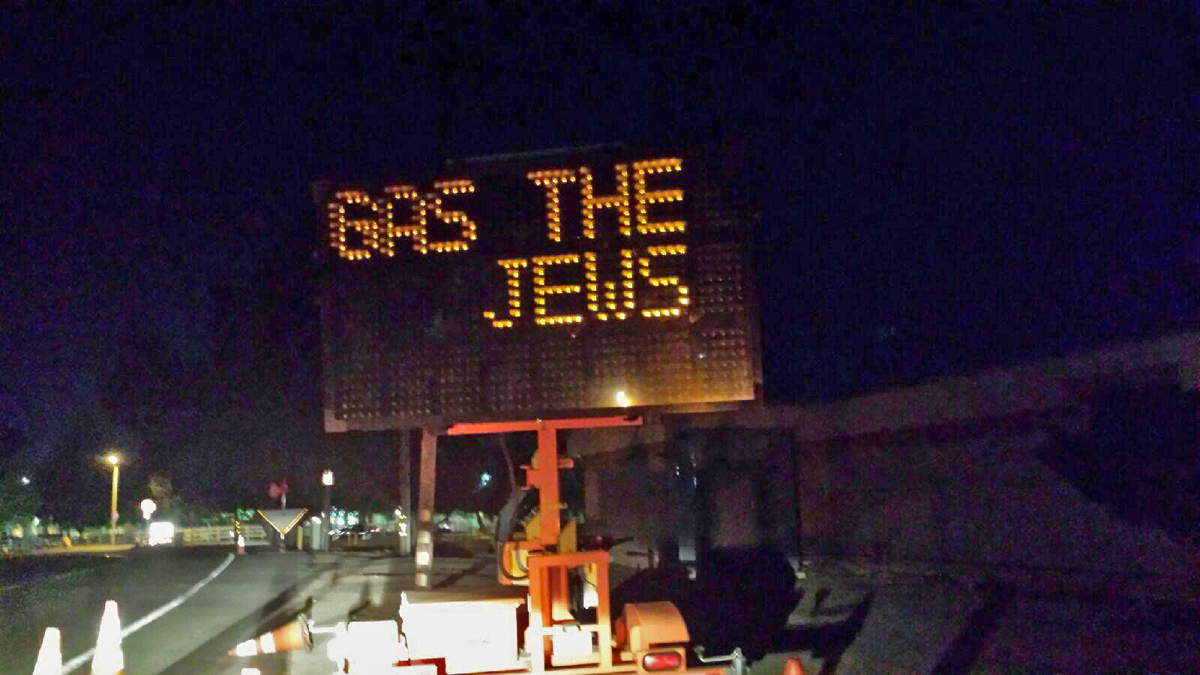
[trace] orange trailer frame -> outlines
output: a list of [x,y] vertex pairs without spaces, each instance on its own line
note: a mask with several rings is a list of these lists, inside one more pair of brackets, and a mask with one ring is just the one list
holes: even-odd
[[637,665],[627,660],[622,662],[614,647],[609,587],[609,555],[607,551],[589,551],[558,553],[556,549],[561,530],[561,501],[558,470],[574,467],[573,460],[558,457],[558,430],[591,429],[639,426],[644,423],[641,417],[611,417],[604,417],[456,424],[446,430],[446,435],[466,435],[533,431],[537,433],[537,446],[533,464],[521,466],[526,472],[526,488],[538,489],[540,530],[537,542],[526,542],[523,548],[538,554],[529,556],[529,629],[526,647],[530,655],[531,671],[538,674],[546,671],[547,642],[556,624],[572,620],[569,610],[568,569],[593,564],[596,568],[597,622],[578,627],[596,634],[598,658],[550,669],[555,673],[574,675],[637,671]]

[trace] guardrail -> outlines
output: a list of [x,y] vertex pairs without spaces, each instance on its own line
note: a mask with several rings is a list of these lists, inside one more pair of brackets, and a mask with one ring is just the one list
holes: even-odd
[[[84,552],[107,550],[125,550],[134,546],[147,544],[146,532],[125,531],[117,534],[115,547],[111,545],[107,533],[102,536],[89,533],[72,538],[54,537],[32,537],[0,540],[0,556],[17,556],[46,553]],[[176,542],[183,546],[235,546],[237,542],[233,527],[226,525],[184,527],[176,530]],[[243,524],[242,530],[246,546],[268,546],[272,541],[262,524]]]
[[[236,537],[232,526],[218,525],[214,526],[190,527],[180,528],[177,532],[184,546],[223,546],[236,544]],[[246,546],[267,546],[270,542],[264,527],[258,524],[249,524],[241,526]]]

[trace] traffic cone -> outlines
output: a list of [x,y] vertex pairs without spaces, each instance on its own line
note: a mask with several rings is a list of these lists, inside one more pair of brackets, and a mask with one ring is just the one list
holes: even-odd
[[237,555],[245,555],[245,540],[244,535],[238,533],[237,538]]
[[788,657],[784,664],[783,675],[805,675],[799,660],[795,657]]
[[228,652],[229,655],[246,657],[294,650],[302,647],[309,651],[313,648],[312,636],[307,617],[302,613],[296,620],[280,628],[263,634],[257,638],[242,642]]
[[59,629],[51,627],[46,629],[36,663],[34,668],[33,675],[62,675],[61,635]]
[[118,613],[117,603],[112,600],[106,601],[92,662],[92,675],[118,675],[124,672],[124,662],[121,644],[121,628]]

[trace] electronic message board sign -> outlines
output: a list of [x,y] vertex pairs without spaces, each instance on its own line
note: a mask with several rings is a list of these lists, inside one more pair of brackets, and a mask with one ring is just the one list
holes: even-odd
[[364,183],[315,183],[313,195],[320,212],[321,303],[326,431],[405,428],[430,424],[553,416],[628,407],[674,409],[755,399],[761,379],[758,321],[749,259],[754,213],[736,155],[727,153],[636,150],[612,146],[461,160],[426,178]]

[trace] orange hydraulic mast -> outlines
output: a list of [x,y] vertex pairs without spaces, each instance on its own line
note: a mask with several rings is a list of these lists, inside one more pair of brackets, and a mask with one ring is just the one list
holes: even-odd
[[562,429],[578,429],[640,426],[643,422],[641,417],[595,417],[507,422],[455,424],[446,431],[446,435],[459,435],[532,431],[537,432],[537,448],[532,466],[525,466],[527,488],[537,488],[539,495],[539,540],[526,546],[542,553],[529,559],[530,585],[530,643],[525,646],[531,657],[531,669],[534,674],[545,672],[548,632],[556,622],[571,620],[567,574],[570,567],[595,564],[597,570],[597,623],[590,627],[597,635],[597,651],[593,666],[555,669],[564,675],[574,672],[579,675],[632,670],[627,664],[615,668],[614,661],[608,576],[608,553],[604,551],[586,551],[564,554],[556,552],[561,531],[561,499],[558,470],[574,466],[572,460],[558,458],[557,432]]
[[526,488],[537,488],[539,495],[540,542],[542,550],[551,551],[556,548],[561,529],[561,503],[558,470],[574,466],[572,460],[558,458],[557,431],[565,429],[587,429],[638,426],[644,424],[641,417],[614,417],[574,418],[543,420],[455,424],[447,429],[446,435],[465,435],[533,431],[537,432],[537,447],[533,465],[521,467],[526,470]]

